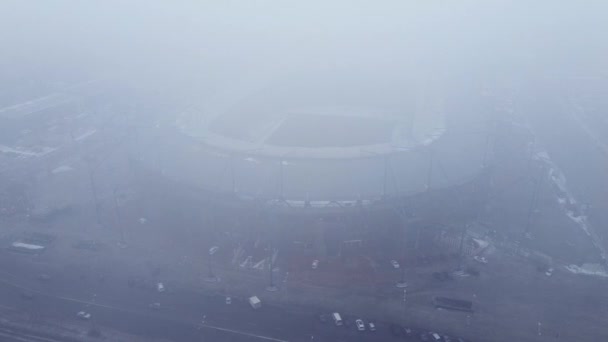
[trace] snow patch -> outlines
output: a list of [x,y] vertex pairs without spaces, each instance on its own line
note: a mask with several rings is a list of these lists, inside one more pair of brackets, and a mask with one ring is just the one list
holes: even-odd
[[47,154],[52,152],[57,149],[45,146],[37,149],[38,151],[27,150],[20,147],[15,148],[4,145],[0,145],[0,153],[10,153],[15,154],[21,157],[39,157]]
[[67,165],[62,165],[52,170],[51,172],[54,174],[71,171],[73,170],[73,168]]
[[575,274],[591,275],[593,276],[608,277],[608,273],[606,272],[605,268],[598,264],[585,263],[581,266],[576,265],[572,265],[566,266],[567,270]]
[[471,239],[476,242],[479,247],[477,248],[480,250],[482,250],[488,247],[489,246],[489,242],[487,241],[475,238]]
[[82,134],[77,137],[74,138],[75,141],[80,141],[85,139],[96,133],[98,131],[95,129],[91,129]]
[[43,246],[37,245],[19,242],[13,242],[12,245],[13,247],[18,248],[22,248],[32,250],[40,250],[46,248]]

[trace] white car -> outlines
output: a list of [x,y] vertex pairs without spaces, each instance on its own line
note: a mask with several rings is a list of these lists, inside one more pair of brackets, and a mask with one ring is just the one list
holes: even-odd
[[209,255],[214,255],[219,249],[219,247],[218,246],[214,246],[210,248],[209,251]]
[[474,255],[474,260],[480,263],[487,264],[488,262],[486,258],[485,257],[475,256]]
[[161,307],[160,303],[156,302],[154,303],[152,303],[148,305],[149,309],[155,310],[159,310]]
[[84,320],[89,320],[91,318],[91,314],[84,311],[81,311],[77,313],[77,315],[78,317]]
[[371,322],[368,323],[369,330],[373,332],[374,331],[376,331],[376,328],[375,323]]
[[400,267],[399,263],[395,260],[391,260],[390,262],[393,268],[395,269],[399,269]]
[[545,273],[545,275],[549,277],[553,275],[552,274],[554,270],[553,268],[549,268]]
[[231,304],[231,298],[230,296],[226,296],[225,301],[226,304],[229,305]]
[[364,322],[360,319],[358,319],[355,321],[356,325],[358,331],[363,331],[365,330],[365,326]]
[[313,260],[312,265],[312,269],[317,269],[319,264],[319,260]]
[[162,293],[163,292],[165,291],[165,288],[163,283],[162,282],[158,282],[160,283],[157,283],[157,291]]

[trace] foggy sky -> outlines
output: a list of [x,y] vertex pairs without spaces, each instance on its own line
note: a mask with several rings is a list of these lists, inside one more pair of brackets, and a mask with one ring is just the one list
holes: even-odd
[[345,65],[375,67],[381,72],[416,71],[421,74],[448,74],[475,75],[513,73],[565,74],[580,73],[606,73],[607,41],[604,36],[608,26],[604,21],[608,6],[605,1],[276,1],[82,1],[55,0],[43,1],[4,0],[0,5],[0,37],[4,74],[22,68],[59,72],[67,68],[94,75],[118,74],[135,78],[150,77],[178,84],[185,82],[232,81],[248,73],[273,73],[314,66]]

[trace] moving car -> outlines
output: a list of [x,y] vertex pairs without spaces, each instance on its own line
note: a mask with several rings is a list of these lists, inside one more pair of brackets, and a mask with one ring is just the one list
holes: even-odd
[[150,303],[148,307],[153,310],[159,310],[161,306],[160,303],[156,302],[154,303]]
[[429,333],[431,341],[435,342],[439,342],[443,340],[442,339],[440,335],[436,333],[432,332]]
[[91,314],[84,311],[81,311],[77,313],[77,317],[78,317],[84,320],[89,320],[91,318]]
[[358,331],[363,331],[365,330],[365,326],[364,322],[360,319],[358,319],[355,321],[356,325]]
[[343,325],[343,321],[339,313],[335,312],[333,314],[332,312],[332,317],[336,326],[340,326]]
[[229,305],[231,304],[231,298],[230,296],[226,296],[225,301],[226,304]]
[[549,268],[545,273],[545,275],[549,277],[553,275],[552,274],[554,270],[553,268]]
[[261,308],[261,303],[260,299],[256,296],[253,296],[249,298],[249,302],[250,306],[254,309],[258,309]]
[[163,292],[165,291],[165,288],[163,283],[162,282],[158,282],[160,283],[157,283],[157,291],[162,293]]
[[312,269],[317,269],[319,264],[319,260],[313,260],[312,265]]
[[393,268],[395,269],[399,269],[400,267],[399,263],[395,260],[391,260],[390,262]]

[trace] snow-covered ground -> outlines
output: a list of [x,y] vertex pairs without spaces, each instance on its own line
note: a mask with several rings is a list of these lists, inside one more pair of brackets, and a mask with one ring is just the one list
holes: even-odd
[[[548,171],[548,177],[550,181],[555,187],[557,191],[557,200],[564,213],[584,231],[591,239],[594,245],[600,252],[603,259],[607,260],[608,255],[602,246],[599,238],[595,233],[588,221],[588,217],[585,213],[585,207],[578,202],[567,186],[567,180],[564,174],[559,168],[551,159],[547,151],[539,149],[534,151],[533,158],[544,164]],[[577,270],[575,273],[584,273],[580,267],[573,265],[567,267],[570,271]]]
[[571,272],[576,274],[591,275],[593,276],[608,277],[608,273],[602,265],[598,264],[594,264],[586,263],[581,266],[575,265],[570,265],[566,266],[566,269]]
[[19,147],[12,147],[4,145],[0,145],[0,153],[15,154],[21,157],[39,157],[55,151],[57,148],[45,146],[40,147],[36,151]]
[[85,139],[91,136],[97,132],[97,130],[95,129],[90,129],[85,132],[74,138],[75,141],[80,141]]

